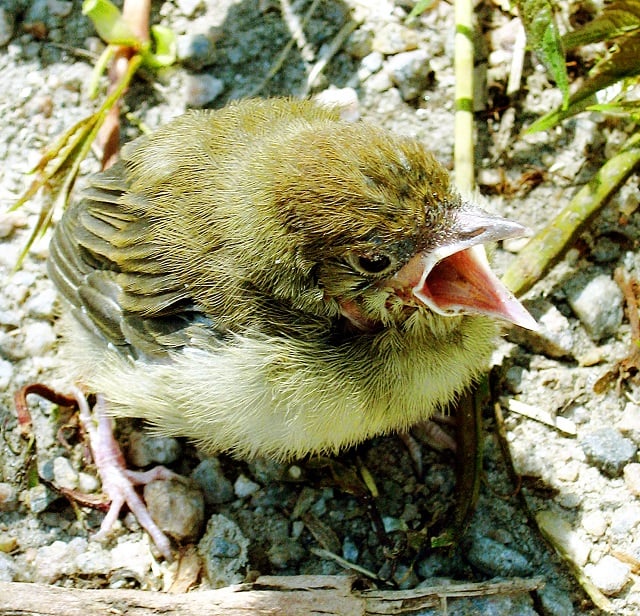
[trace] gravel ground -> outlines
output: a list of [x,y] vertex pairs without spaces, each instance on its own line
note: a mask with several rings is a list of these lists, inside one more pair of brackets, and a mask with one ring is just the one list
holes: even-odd
[[[121,422],[117,428],[133,465],[144,466],[160,461],[193,480],[193,486],[164,482],[144,493],[151,509],[162,515],[168,501],[170,531],[184,548],[196,544],[204,572],[189,584],[200,589],[240,582],[253,572],[278,575],[344,573],[343,567],[320,547],[407,589],[439,579],[477,581],[501,577],[544,577],[547,586],[536,593],[451,601],[449,614],[600,614],[576,581],[576,569],[608,598],[612,614],[636,614],[640,609],[640,463],[640,390],[632,378],[594,394],[594,384],[628,354],[633,344],[623,296],[613,274],[621,266],[633,280],[639,276],[638,178],[634,176],[590,226],[564,260],[526,296],[547,334],[545,342],[509,332],[496,351],[485,412],[484,475],[477,511],[457,550],[417,553],[409,548],[390,560],[372,527],[365,502],[349,494],[351,469],[363,464],[381,491],[376,503],[389,534],[398,538],[448,514],[455,482],[454,456],[423,447],[425,477],[417,478],[408,452],[397,437],[376,439],[336,460],[283,465],[263,461],[239,462],[224,457],[204,459],[186,442],[147,438],[141,425]],[[2,431],[0,470],[0,581],[32,581],[71,587],[164,589],[176,575],[176,565],[155,561],[148,539],[129,516],[124,516],[106,544],[90,540],[104,514],[92,509],[72,506],[56,487],[99,493],[96,477],[71,417],[42,401],[31,402],[36,448],[28,448],[17,429],[12,397],[17,388],[30,382],[62,383],[56,355],[56,294],[45,273],[47,237],[38,243],[18,273],[11,270],[37,216],[38,198],[17,212],[0,214],[0,416]],[[317,93],[343,101],[363,117],[426,142],[446,165],[451,163],[453,140],[453,8],[441,1],[412,27],[405,26],[406,3],[321,2],[279,73],[259,90],[261,95]],[[626,137],[631,127],[603,116],[583,115],[550,132],[521,137],[520,130],[560,101],[536,60],[528,57],[520,90],[509,99],[504,93],[519,24],[500,4],[478,5],[479,36],[478,181],[494,209],[535,229],[542,228]],[[0,2],[0,202],[4,212],[30,182],[27,173],[47,143],[95,108],[84,92],[93,62],[73,49],[99,51],[99,43],[76,2],[57,0]],[[129,94],[125,140],[138,135],[140,122],[152,129],[190,106],[220,107],[225,101],[255,93],[289,36],[278,2],[177,0],[154,3],[152,19],[178,32],[181,64],[161,72],[156,82],[139,81]],[[310,90],[306,75],[349,18],[357,27]],[[510,478],[497,435],[495,405],[501,408],[515,470],[522,479],[519,492]],[[496,268],[503,270],[521,245],[514,242],[495,251]],[[560,558],[532,522],[533,517],[568,558]],[[550,416],[546,423],[522,415],[533,411]],[[83,175],[98,169],[92,156],[83,167]],[[299,17],[309,6],[305,1],[289,9]],[[333,473],[344,477],[340,482],[327,480]]]

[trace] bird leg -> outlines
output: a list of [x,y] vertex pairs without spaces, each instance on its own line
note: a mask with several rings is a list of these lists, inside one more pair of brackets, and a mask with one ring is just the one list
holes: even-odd
[[[170,562],[173,558],[169,539],[153,520],[145,504],[133,486],[146,484],[156,480],[166,480],[173,479],[184,481],[183,477],[162,466],[158,466],[144,472],[134,471],[127,469],[123,453],[113,434],[112,421],[106,411],[106,405],[102,395],[97,395],[92,413],[85,395],[79,388],[73,387],[71,396],[65,396],[42,384],[25,386],[14,396],[22,434],[27,436],[30,431],[31,422],[26,400],[26,395],[34,393],[58,404],[78,407],[80,424],[87,435],[92,455],[101,480],[103,492],[110,504],[99,531],[93,537],[101,541],[108,534],[125,504],[150,536],[160,552]],[[62,490],[65,495],[79,500],[84,504],[91,506],[99,506],[104,503],[79,495],[74,491]]]

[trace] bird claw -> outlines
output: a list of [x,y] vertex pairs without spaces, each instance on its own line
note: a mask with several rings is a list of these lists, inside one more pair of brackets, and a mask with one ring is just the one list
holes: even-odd
[[101,540],[107,536],[118,517],[122,508],[125,503],[139,523],[147,532],[164,558],[169,561],[173,560],[170,540],[153,520],[145,504],[134,488],[135,485],[143,485],[155,480],[176,479],[182,481],[182,477],[162,466],[158,466],[148,471],[142,472],[132,471],[126,468],[123,454],[113,434],[111,419],[107,414],[103,397],[98,394],[92,414],[85,396],[80,389],[73,387],[73,395],[78,405],[80,421],[88,436],[93,456],[102,484],[102,489],[110,501],[109,509],[103,520],[99,531],[94,535],[94,539]]

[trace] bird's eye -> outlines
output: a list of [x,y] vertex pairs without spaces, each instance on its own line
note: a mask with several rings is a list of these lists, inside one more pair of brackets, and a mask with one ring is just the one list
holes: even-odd
[[392,259],[387,255],[383,253],[373,253],[375,254],[363,255],[353,255],[351,261],[355,269],[365,274],[380,274],[390,269],[393,263]]

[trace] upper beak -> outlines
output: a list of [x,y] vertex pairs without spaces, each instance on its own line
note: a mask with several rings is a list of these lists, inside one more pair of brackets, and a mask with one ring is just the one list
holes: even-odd
[[452,237],[438,247],[416,254],[394,277],[393,286],[399,283],[404,287],[410,286],[414,297],[435,312],[447,316],[462,314],[481,314],[508,321],[527,329],[536,330],[537,324],[533,318],[516,298],[500,281],[489,266],[483,244],[494,241],[525,235],[527,231],[522,225],[477,209],[466,209],[458,213]]

